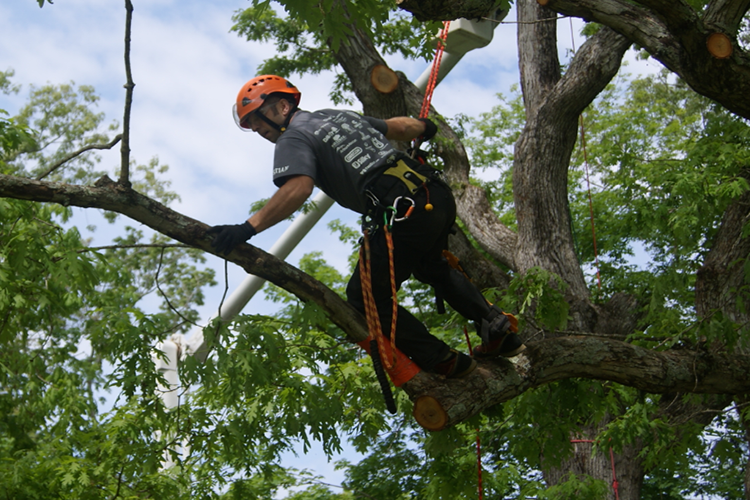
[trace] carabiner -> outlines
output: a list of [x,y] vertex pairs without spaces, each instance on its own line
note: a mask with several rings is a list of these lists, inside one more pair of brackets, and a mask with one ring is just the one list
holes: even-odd
[[[408,197],[404,196],[399,196],[394,200],[393,205],[394,212],[392,220],[393,222],[397,222],[405,220],[409,218],[413,212],[414,208],[415,208],[415,204],[414,200]],[[398,203],[402,200],[408,201],[410,204],[403,217],[395,218],[395,216],[398,211]]]

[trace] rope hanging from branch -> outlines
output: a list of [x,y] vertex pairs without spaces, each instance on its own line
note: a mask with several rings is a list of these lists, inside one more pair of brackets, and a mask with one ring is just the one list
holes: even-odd
[[[587,153],[584,119],[582,113],[579,119],[580,123],[580,132],[585,171],[590,217],[591,228],[596,271],[597,283],[598,288],[601,289],[601,281],[596,234],[593,203],[591,192],[588,158]],[[570,21],[571,41],[574,54],[576,50],[573,29],[572,18]]]
[[437,79],[441,62],[450,25],[450,21],[445,21],[443,29],[439,32],[436,51],[430,74],[425,91],[422,105],[419,116],[421,118],[425,118],[429,115],[429,111],[434,90],[437,83]]

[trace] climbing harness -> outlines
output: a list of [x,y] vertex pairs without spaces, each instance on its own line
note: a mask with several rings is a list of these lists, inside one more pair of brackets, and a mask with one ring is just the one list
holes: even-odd
[[[413,377],[421,369],[395,347],[396,324],[398,311],[397,292],[391,228],[393,224],[406,220],[412,215],[416,207],[415,200],[408,195],[396,196],[390,206],[385,206],[376,193],[368,189],[365,193],[371,202],[372,210],[363,216],[363,235],[360,246],[360,271],[368,330],[370,334],[367,340],[360,343],[370,354],[389,411],[394,414],[396,410],[391,389],[383,369],[387,371],[395,385],[399,386]],[[386,342],[372,291],[369,238],[379,227],[383,229],[389,256],[389,268],[392,302],[392,315],[390,333],[390,342]],[[426,196],[425,211],[432,211],[434,207],[430,202],[430,194],[428,186],[429,178],[411,168],[404,160],[402,158],[384,171],[382,176],[397,178],[413,197],[420,189],[424,189]],[[426,118],[429,113],[431,99],[433,94],[448,32],[450,21],[446,21],[439,37],[436,53],[419,117]],[[415,139],[411,158],[419,148],[420,142]],[[382,226],[378,221],[377,212],[382,212],[383,218]],[[424,157],[419,155],[419,162],[424,164]]]
[[[415,171],[403,160],[398,160],[394,165],[385,170],[383,174],[394,178],[395,182],[405,194],[397,196],[386,206],[371,188],[366,191],[370,204],[370,210],[363,216],[362,223],[363,236],[360,242],[360,257],[359,268],[365,306],[365,313],[370,334],[366,345],[359,343],[367,349],[372,357],[377,376],[389,411],[394,414],[396,410],[391,389],[385,374],[386,371],[397,387],[409,380],[419,371],[417,365],[397,349],[395,342],[396,327],[398,311],[397,284],[395,274],[394,249],[393,237],[391,229],[393,224],[410,219],[416,208],[416,201],[411,197],[424,188],[427,196],[426,211],[432,210],[432,206],[429,202],[428,177]],[[392,301],[392,309],[389,340],[384,336],[372,289],[372,272],[370,258],[370,238],[379,228],[383,230],[388,252],[389,277]],[[389,192],[395,186],[390,186]]]

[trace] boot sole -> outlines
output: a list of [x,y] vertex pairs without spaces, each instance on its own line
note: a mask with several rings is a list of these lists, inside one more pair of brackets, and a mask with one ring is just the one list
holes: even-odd
[[521,344],[519,347],[509,352],[503,352],[499,353],[500,356],[505,357],[512,357],[516,356],[525,350],[526,348],[525,344]]

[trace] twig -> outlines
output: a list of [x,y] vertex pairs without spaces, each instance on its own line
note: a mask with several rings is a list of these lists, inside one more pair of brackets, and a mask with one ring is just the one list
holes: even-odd
[[95,247],[89,247],[77,250],[78,253],[83,253],[93,251],[123,249],[146,248],[158,248],[162,249],[173,248],[194,248],[189,245],[181,244],[130,244],[126,245],[111,245]]
[[182,319],[184,323],[190,324],[196,327],[201,327],[199,325],[183,315],[176,307],[172,304],[167,295],[161,288],[159,282],[159,275],[162,267],[163,259],[165,248],[162,248],[160,255],[159,261],[155,278],[156,289],[160,292],[168,306],[178,317]]
[[35,180],[41,180],[49,175],[71,160],[84,153],[91,150],[101,150],[110,149],[116,145],[122,138],[123,135],[119,134],[114,137],[112,141],[106,144],[99,144],[86,146],[70,154],[52,166],[45,172],[37,176]]
[[126,96],[123,123],[123,129],[121,149],[121,169],[118,183],[128,188],[132,185],[129,179],[129,166],[130,160],[129,155],[130,151],[129,144],[129,137],[130,115],[132,104],[133,89],[135,85],[132,79],[130,60],[130,53],[131,31],[133,6],[131,0],[125,0],[126,16],[125,51],[124,57],[127,82],[125,86],[126,92]]

